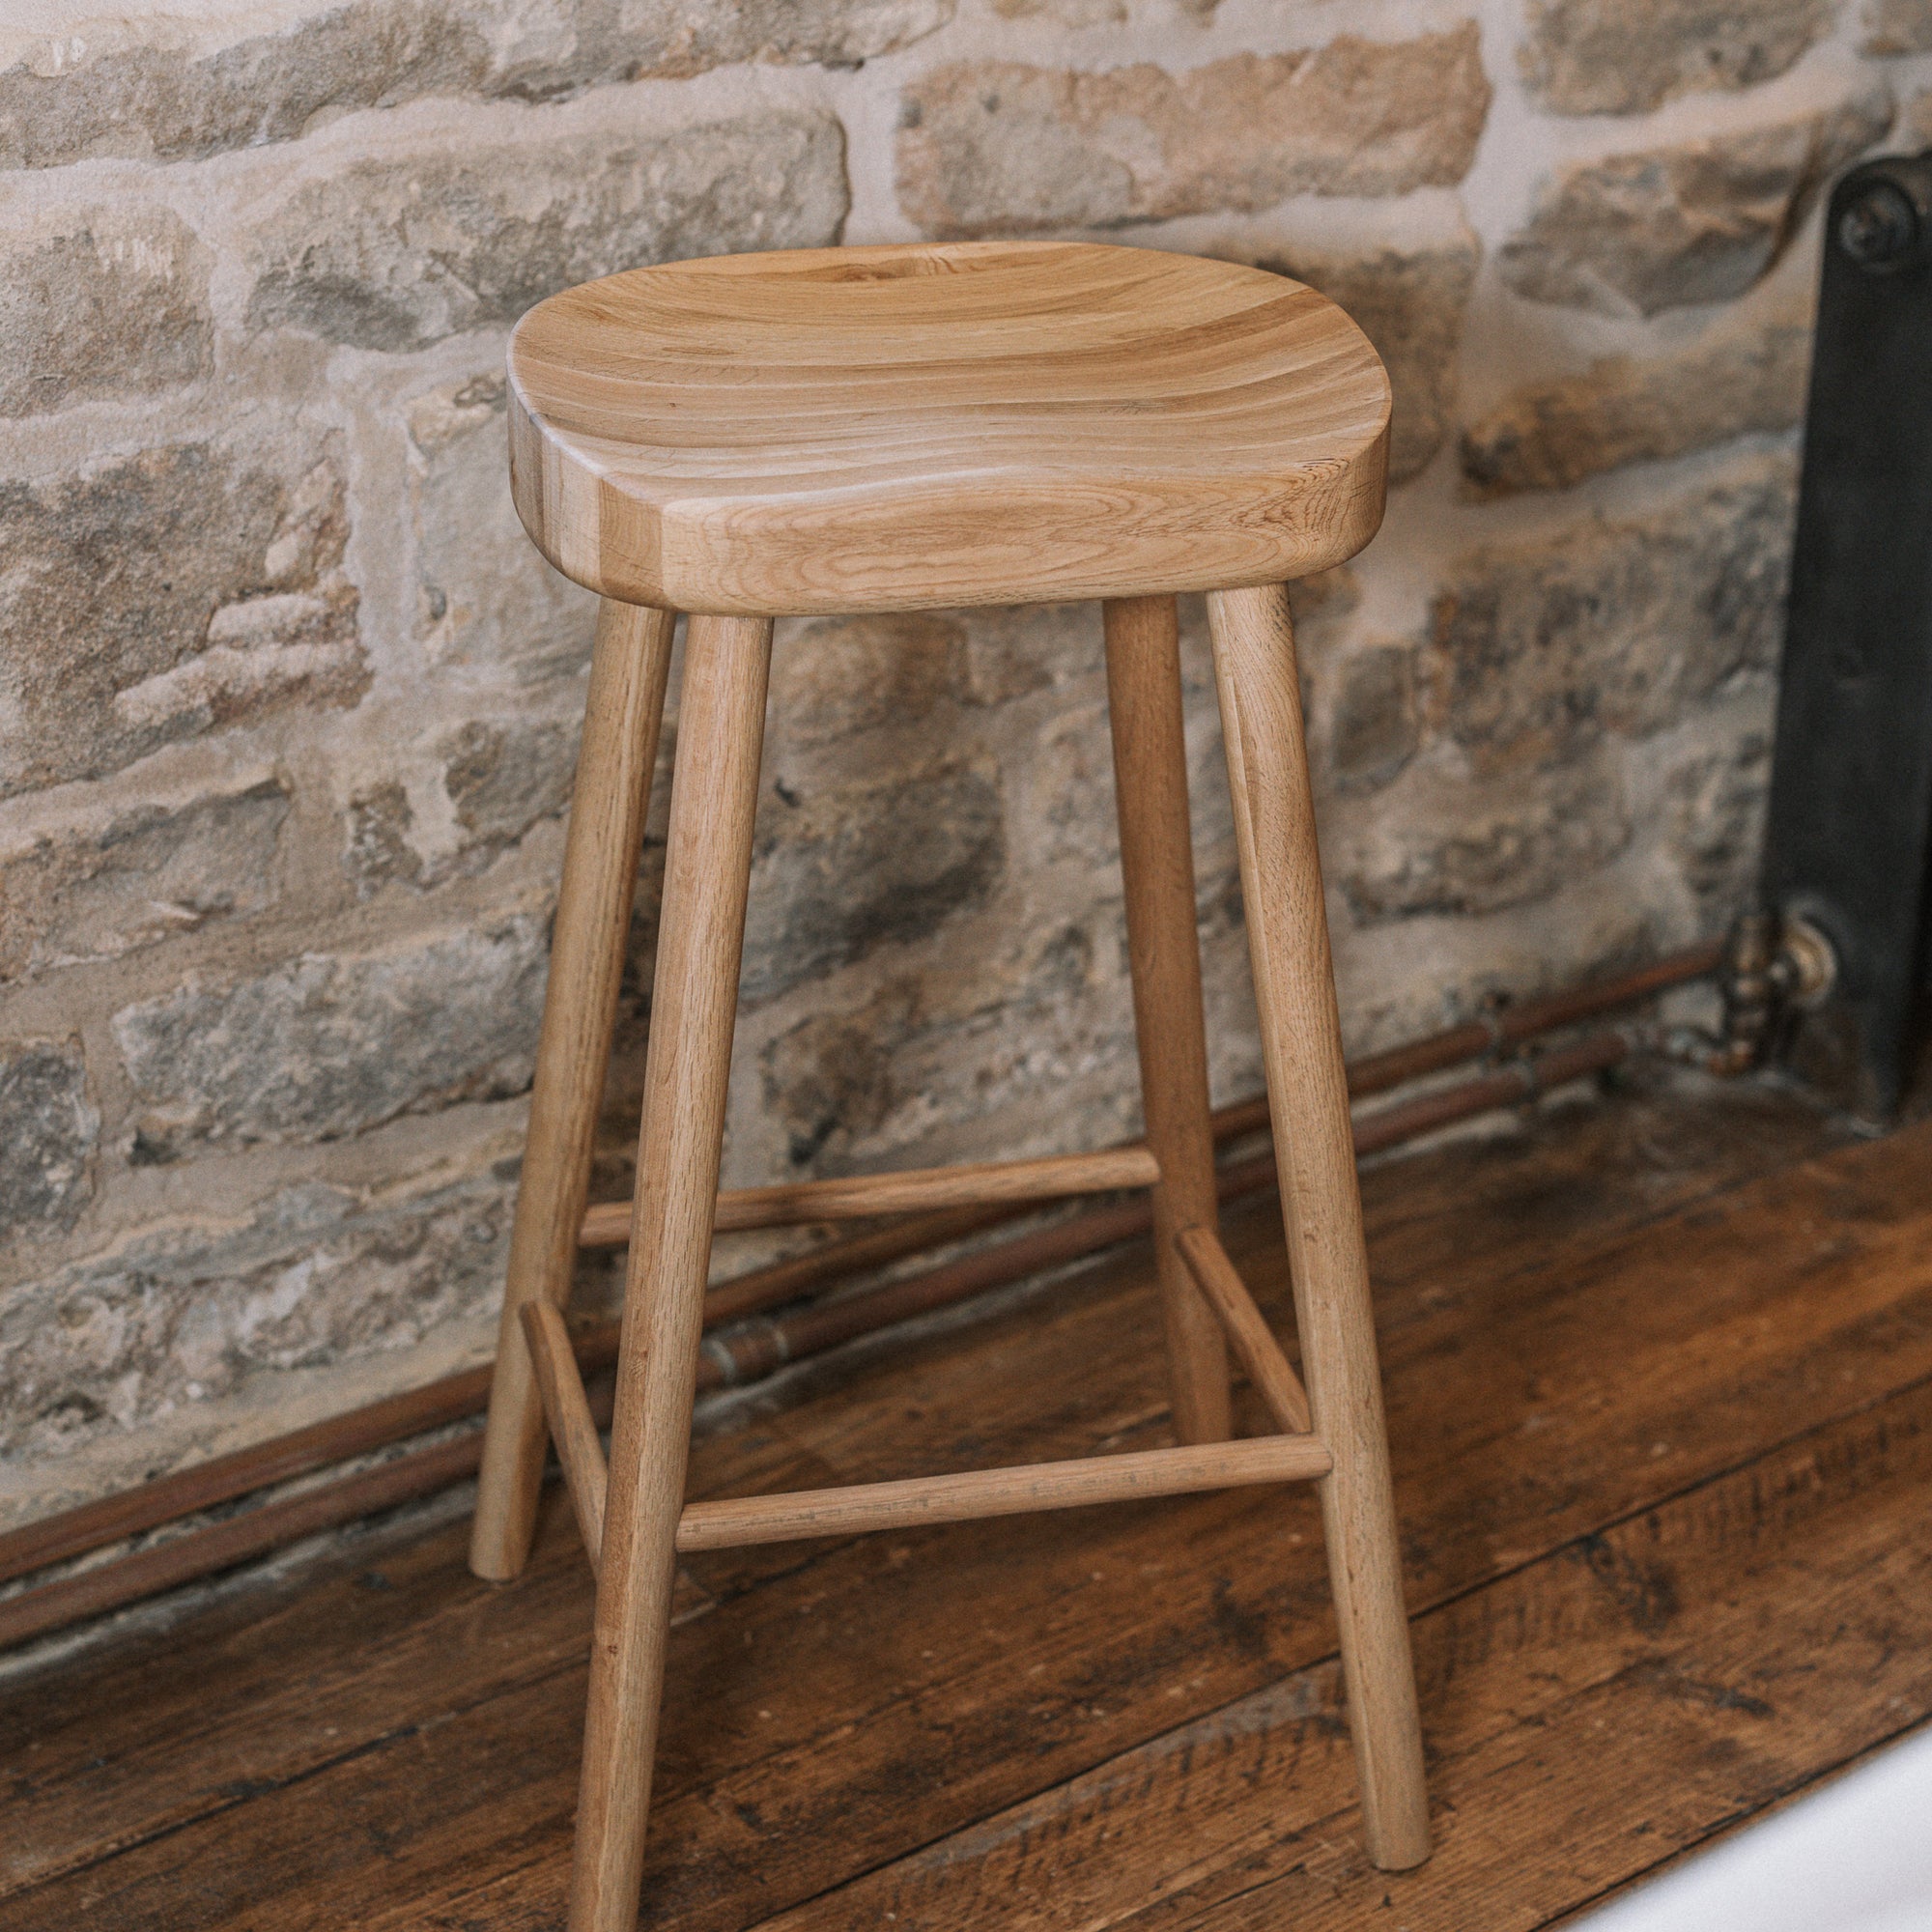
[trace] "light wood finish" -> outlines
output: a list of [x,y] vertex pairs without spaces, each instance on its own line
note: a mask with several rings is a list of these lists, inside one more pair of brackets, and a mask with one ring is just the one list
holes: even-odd
[[1175,1248],[1223,1324],[1235,1351],[1280,1430],[1291,1435],[1310,1432],[1312,1425],[1307,1394],[1214,1231],[1193,1226],[1175,1236]]
[[1389,389],[1376,353],[1343,311],[1304,286],[1259,269],[1147,250],[1048,242],[884,245],[691,261],[635,270],[555,295],[524,316],[509,345],[512,488],[526,529],[558,570],[610,596],[683,610],[756,613],[895,610],[1074,597],[1121,597],[1287,580],[1335,565],[1367,543],[1382,515]]
[[1257,1484],[1316,1479],[1329,1470],[1329,1454],[1312,1435],[1283,1435],[1170,1448],[799,1492],[736,1498],[689,1506],[678,1524],[677,1549],[688,1552],[919,1526],[1186,1493]]
[[[867,1175],[721,1192],[716,1205],[715,1230],[729,1232],[994,1204],[1055,1200],[1083,1194],[1154,1185],[1161,1173],[1155,1157],[1144,1144],[1111,1150],[1017,1161]],[[602,1204],[583,1215],[580,1239],[583,1245],[613,1245],[625,1238],[615,1228],[619,1217],[630,1220],[630,1203]]]
[[600,611],[552,947],[549,982],[536,1063],[524,1164],[520,1180],[470,1551],[470,1567],[479,1577],[503,1581],[522,1571],[529,1550],[544,1460],[543,1415],[519,1318],[523,1304],[538,1299],[559,1307],[567,1301],[588,1185],[592,1145],[610,1053],[668,677],[674,621],[670,611],[606,603]]
[[608,1473],[600,1436],[589,1406],[562,1313],[546,1301],[536,1300],[522,1305],[522,1323],[547,1417],[593,1574],[600,1572]]
[[573,1932],[630,1932],[638,1917],[645,1827],[668,1627],[722,1144],[762,745],[772,627],[770,620],[695,617],[689,625],[638,1164],[638,1174],[588,1696],[570,1916]]
[[1429,1856],[1427,1798],[1357,1180],[1292,626],[1286,585],[1210,594],[1208,612],[1288,1249],[1313,1428],[1335,1459],[1320,1489],[1346,1687],[1371,1855],[1384,1869],[1406,1869]]
[[1147,1138],[1161,1172],[1151,1202],[1176,1429],[1184,1443],[1224,1439],[1230,1434],[1229,1373],[1222,1329],[1171,1244],[1179,1228],[1216,1225],[1218,1211],[1193,867],[1177,608],[1172,595],[1107,602],[1103,612],[1109,704],[1132,991]]

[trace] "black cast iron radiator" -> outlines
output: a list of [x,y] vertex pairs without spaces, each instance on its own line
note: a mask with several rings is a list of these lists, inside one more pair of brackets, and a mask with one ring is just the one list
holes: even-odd
[[1877,1120],[1894,1111],[1913,1050],[1927,976],[1927,872],[1932,854],[1932,152],[1863,163],[1837,183],[1829,206],[1777,719],[1763,876],[1767,908],[1779,929],[1821,934],[1836,957],[1829,992],[1794,1015],[1781,1052],[1797,1073]]

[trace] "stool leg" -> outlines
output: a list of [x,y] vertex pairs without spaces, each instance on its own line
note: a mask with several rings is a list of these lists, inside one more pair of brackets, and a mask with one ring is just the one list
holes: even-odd
[[547,1443],[543,1415],[519,1315],[524,1302],[543,1298],[561,1308],[567,1302],[587,1194],[594,1134],[611,1048],[648,800],[658,746],[674,620],[668,611],[605,601],[600,611],[552,952],[524,1161],[518,1193],[470,1553],[470,1567],[480,1577],[504,1581],[520,1573],[529,1554]]
[[602,1549],[569,1922],[572,1932],[630,1932],[637,1920],[656,1735],[719,1175],[761,751],[772,627],[769,620],[696,616],[689,625]]
[[1211,593],[1208,606],[1289,1254],[1314,1430],[1329,1448],[1334,1468],[1320,1486],[1345,1682],[1371,1857],[1383,1869],[1406,1869],[1429,1856],[1427,1797],[1338,1015],[1286,586]]
[[1103,605],[1110,710],[1130,965],[1148,1144],[1161,1166],[1161,1180],[1152,1191],[1155,1252],[1162,1300],[1177,1435],[1189,1444],[1228,1438],[1230,1431],[1229,1374],[1224,1333],[1174,1245],[1175,1234],[1193,1225],[1214,1230],[1218,1217],[1189,814],[1177,611],[1173,596],[1109,601]]

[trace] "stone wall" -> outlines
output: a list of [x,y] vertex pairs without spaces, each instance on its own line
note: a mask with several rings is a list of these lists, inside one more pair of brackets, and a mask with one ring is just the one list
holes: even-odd
[[[632,264],[708,252],[922,236],[1078,234],[1263,262],[1314,280],[1362,319],[1395,376],[1395,488],[1385,532],[1360,561],[1301,592],[1301,626],[1348,1032],[1358,1051],[1720,926],[1745,889],[1760,807],[1821,185],[1863,149],[1932,139],[1932,4],[1911,0],[215,0],[195,10],[45,0],[0,33],[0,1522],[23,1517],[468,1363],[488,1350],[532,1054],[592,612],[523,542],[505,491],[501,358],[507,325],[547,291]],[[1095,611],[1051,609],[790,624],[781,631],[727,1160],[731,1181],[1102,1142],[1137,1120]],[[1216,1085],[1233,1096],[1257,1080],[1238,905],[1199,608],[1188,608],[1190,734]],[[619,1193],[644,1027],[657,844],[650,849],[599,1189]]]

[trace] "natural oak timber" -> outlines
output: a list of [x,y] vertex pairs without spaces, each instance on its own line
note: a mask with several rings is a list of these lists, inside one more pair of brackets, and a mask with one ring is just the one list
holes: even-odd
[[679,1553],[952,1522],[1266,1483],[1316,1479],[1327,1473],[1331,1461],[1322,1443],[1306,1435],[1268,1436],[791,1493],[728,1499],[691,1505],[683,1513],[676,1537]]
[[[718,1233],[948,1208],[1055,1200],[1076,1195],[1152,1185],[1160,1179],[1159,1163],[1145,1145],[1020,1161],[947,1167],[723,1191],[718,1197],[714,1225]],[[583,1245],[612,1245],[624,1238],[615,1229],[619,1215],[629,1219],[629,1204],[604,1204],[583,1215],[580,1239]]]
[[1287,585],[1211,593],[1208,605],[1286,1237],[1312,1425],[1335,1461],[1319,1489],[1368,1844],[1377,1865],[1403,1870],[1427,1859],[1430,1842],[1421,1743],[1344,1062]]
[[1204,1227],[1189,1227],[1174,1236],[1176,1250],[1224,1326],[1235,1351],[1280,1429],[1289,1434],[1307,1433],[1312,1426],[1307,1395],[1216,1234]]
[[[645,1828],[675,1573],[675,1535],[683,1502],[735,1016],[767,692],[771,620],[696,617],[688,629],[639,1155],[594,1633],[569,1918],[571,1932],[631,1932],[639,1913]],[[580,1214],[565,1229],[573,1247]]]
[[506,1581],[528,1560],[545,1454],[543,1416],[521,1324],[522,1305],[538,1299],[559,1308],[567,1301],[588,1186],[594,1133],[609,1061],[669,666],[674,619],[671,611],[605,602],[599,613],[532,1091],[524,1164],[519,1184],[469,1562],[478,1577]]
[[1389,388],[1378,359],[1353,322],[1313,289],[1260,269],[1151,250],[1052,242],[971,242],[775,252],[637,269],[552,296],[520,321],[508,350],[512,494],[531,539],[564,575],[612,597],[684,611],[832,613],[1168,593],[1308,576],[1353,555],[1378,528],[1384,497]]
[[600,1570],[608,1475],[601,1443],[561,1313],[548,1302],[534,1301],[523,1304],[522,1322],[549,1424],[593,1574]]
[[1184,1443],[1225,1439],[1230,1434],[1229,1368],[1221,1328],[1171,1244],[1179,1228],[1216,1225],[1218,1210],[1191,838],[1177,608],[1172,595],[1107,602],[1102,612],[1133,1007],[1148,1144],[1159,1166],[1151,1208],[1177,1434]]

